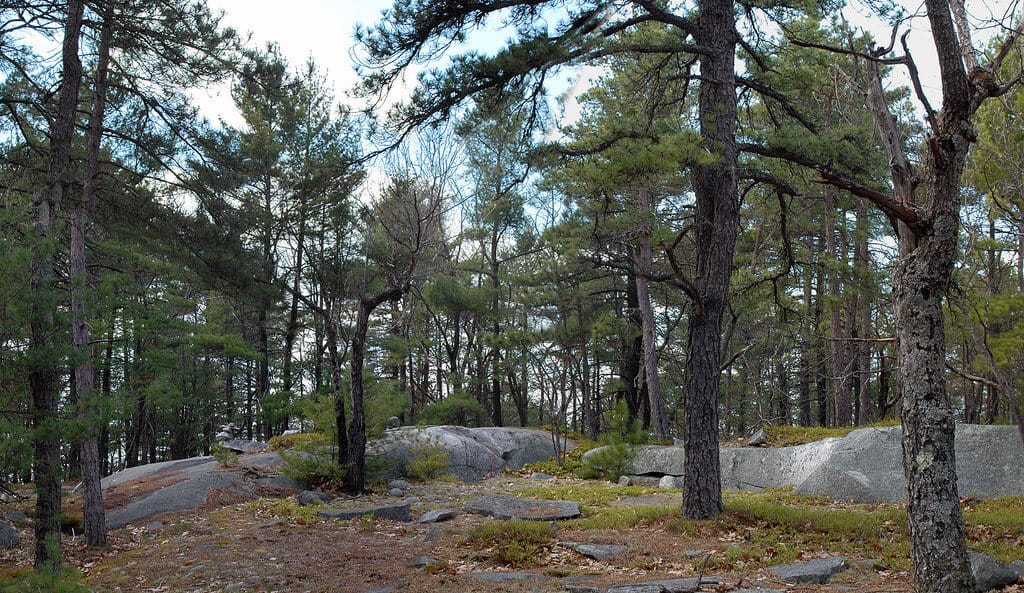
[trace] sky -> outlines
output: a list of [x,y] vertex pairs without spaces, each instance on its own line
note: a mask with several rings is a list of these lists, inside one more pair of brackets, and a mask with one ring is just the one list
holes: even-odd
[[[326,73],[339,97],[353,87],[357,79],[353,67],[351,53],[354,42],[354,31],[357,23],[369,26],[379,20],[381,11],[391,6],[391,0],[268,0],[207,0],[211,10],[224,12],[223,24],[235,28],[243,35],[251,32],[253,45],[262,46],[269,42],[277,42],[288,61],[297,68],[311,56]],[[206,114],[228,114],[232,111],[230,98],[222,88],[218,96],[212,97]]]

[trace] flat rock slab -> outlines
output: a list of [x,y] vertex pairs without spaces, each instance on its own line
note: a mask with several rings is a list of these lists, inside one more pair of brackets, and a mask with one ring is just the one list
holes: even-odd
[[226,490],[235,496],[250,497],[251,485],[239,475],[224,471],[218,471],[211,469],[211,473],[199,474],[159,489],[140,498],[131,501],[123,507],[106,511],[106,525],[108,529],[114,529],[165,513],[195,509],[207,503],[210,495],[215,491]]
[[6,549],[15,547],[21,542],[20,537],[14,527],[10,523],[4,522],[0,522],[0,549]]
[[531,580],[547,580],[551,578],[538,573],[522,572],[497,573],[495,572],[472,572],[468,575],[477,580],[489,583],[499,584],[511,582],[517,582]]
[[1018,578],[1024,577],[1024,560],[1016,560],[1009,565],[1009,568],[1014,571]]
[[400,505],[375,507],[360,509],[325,509],[318,512],[318,517],[329,519],[347,520],[364,516],[373,516],[378,518],[404,522],[411,522],[410,507],[409,503]]
[[613,586],[608,589],[608,593],[691,593],[699,589],[701,585],[711,585],[720,583],[720,578],[713,576],[698,578],[688,578],[664,580]]
[[425,524],[441,522],[451,520],[456,516],[456,512],[450,509],[440,509],[428,511],[420,516],[417,523]]
[[596,560],[601,560],[618,556],[622,554],[627,550],[626,546],[620,545],[592,544],[568,541],[562,543],[563,546],[583,555]]
[[1001,589],[1015,583],[1018,579],[1018,574],[1011,568],[999,561],[985,554],[969,550],[969,556],[972,574],[978,592],[982,593],[996,589]]
[[470,501],[463,507],[466,512],[488,516],[500,519],[551,520],[571,519],[581,516],[581,511],[578,503],[571,501],[531,501],[509,496],[483,496]]
[[793,584],[806,583],[823,584],[832,576],[849,568],[847,561],[842,557],[816,559],[802,563],[772,567],[771,571],[782,580]]

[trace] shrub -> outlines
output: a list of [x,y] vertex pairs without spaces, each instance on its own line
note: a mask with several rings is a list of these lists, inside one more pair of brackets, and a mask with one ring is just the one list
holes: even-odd
[[419,414],[416,421],[420,424],[431,425],[453,425],[473,427],[484,426],[488,420],[486,412],[480,403],[464,393],[456,393],[439,401],[425,406]]
[[482,548],[489,548],[489,557],[496,562],[517,567],[536,563],[538,557],[543,550],[550,546],[558,529],[549,522],[514,519],[484,523],[472,529],[468,541]]
[[315,443],[321,445],[332,442],[328,440],[328,435],[320,433],[295,433],[293,434],[281,435],[273,437],[267,442],[269,451],[287,451],[299,446]]
[[333,446],[324,435],[313,433],[306,439],[301,439],[289,450],[280,452],[283,463],[282,474],[290,478],[304,482],[311,488],[336,486],[345,478],[345,468],[340,466],[336,460]]
[[238,453],[227,448],[221,442],[215,442],[211,447],[211,454],[215,460],[225,466],[234,466],[238,461]]
[[90,589],[81,582],[82,573],[69,566],[63,565],[58,568],[47,567],[37,571],[30,569],[18,572],[6,578],[0,579],[0,593],[90,593]]
[[450,455],[441,445],[435,442],[425,442],[421,441],[409,448],[411,456],[406,465],[406,475],[413,480],[425,481],[433,478],[437,478],[448,470],[450,462]]

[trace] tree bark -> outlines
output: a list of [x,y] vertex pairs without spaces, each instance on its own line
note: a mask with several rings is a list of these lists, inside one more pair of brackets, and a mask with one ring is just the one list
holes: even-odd
[[651,413],[651,427],[656,440],[663,441],[670,439],[667,419],[658,370],[654,313],[646,273],[650,271],[653,258],[652,235],[653,219],[655,215],[652,196],[646,188],[641,188],[638,195],[638,207],[641,221],[638,227],[638,242],[635,259],[635,264],[638,270],[636,285],[641,327],[643,354],[643,364]]
[[386,302],[400,298],[404,291],[400,288],[391,288],[371,297],[361,296],[352,342],[350,365],[351,418],[348,429],[348,440],[347,473],[345,479],[345,490],[352,494],[359,494],[365,489],[365,465],[366,433],[364,403],[364,376],[365,348],[370,316],[377,307]]
[[694,167],[693,184],[695,197],[696,263],[695,293],[690,309],[686,371],[687,395],[684,426],[685,446],[683,516],[694,519],[711,518],[723,511],[719,454],[719,415],[722,318],[727,306],[735,246],[739,225],[739,204],[737,192],[735,49],[738,37],[735,27],[734,3],[729,0],[700,0],[696,42],[708,50],[700,56],[700,84],[698,107],[702,147],[717,158],[714,163]]
[[94,84],[93,103],[91,108],[84,179],[80,200],[70,202],[70,238],[69,273],[72,279],[71,311],[72,315],[72,334],[77,364],[74,369],[75,382],[80,402],[84,434],[79,444],[83,491],[83,525],[86,544],[91,547],[103,547],[108,545],[101,485],[101,466],[98,440],[100,429],[100,422],[91,404],[95,397],[94,390],[93,349],[91,345],[86,296],[89,291],[85,244],[89,219],[95,211],[100,151],[103,133],[109,57],[112,34],[111,14],[104,14],[102,22]]
[[68,0],[62,48],[62,79],[58,99],[58,111],[51,121],[50,134],[50,151],[46,185],[32,195],[32,222],[35,235],[31,249],[30,272],[30,290],[32,297],[30,316],[30,358],[29,381],[32,403],[32,423],[33,467],[37,497],[35,514],[35,565],[38,570],[60,564],[60,520],[61,499],[60,480],[61,472],[58,380],[60,359],[54,351],[56,300],[54,285],[54,229],[57,211],[71,184],[71,152],[82,67],[78,53],[84,6],[80,0]]

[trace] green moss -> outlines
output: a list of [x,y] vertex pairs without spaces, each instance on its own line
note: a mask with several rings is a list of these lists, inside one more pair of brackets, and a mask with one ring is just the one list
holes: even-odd
[[535,564],[540,554],[553,544],[558,529],[549,522],[513,519],[483,523],[472,529],[467,542],[476,547],[493,561],[514,567],[518,567]]
[[621,530],[654,525],[678,519],[680,512],[679,505],[671,505],[633,506],[608,507],[592,510],[583,517],[565,522],[566,529],[577,530]]
[[854,430],[861,428],[895,426],[900,423],[895,419],[886,419],[871,424],[854,427],[829,428],[821,427],[773,426],[766,426],[765,430],[768,437],[767,446],[772,447],[781,447],[798,445],[834,437],[844,437]]
[[1024,537],[1020,537],[1024,530],[1024,497],[1002,497],[984,501],[967,500],[964,505],[964,515],[965,529],[969,547],[976,549],[1007,563],[1024,558]]
[[285,518],[295,523],[303,525],[317,523],[321,521],[317,514],[323,505],[300,505],[290,499],[277,499],[262,498],[246,503],[245,509],[257,517],[266,519]]

